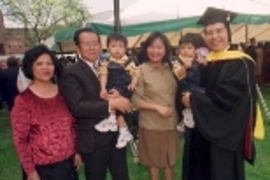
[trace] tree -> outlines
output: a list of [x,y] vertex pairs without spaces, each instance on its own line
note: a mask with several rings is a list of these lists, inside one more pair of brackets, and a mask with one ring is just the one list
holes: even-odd
[[86,7],[80,0],[1,0],[0,9],[2,9],[4,14],[7,18],[15,23],[20,25],[24,27],[26,38],[28,45],[32,46],[40,43],[53,35],[56,31],[71,27],[76,27],[80,26],[89,19],[90,15]]

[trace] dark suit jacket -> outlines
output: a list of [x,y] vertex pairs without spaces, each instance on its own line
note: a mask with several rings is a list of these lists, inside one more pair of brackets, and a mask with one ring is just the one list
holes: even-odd
[[90,153],[104,146],[109,145],[112,138],[115,133],[99,133],[94,129],[94,125],[101,121],[109,115],[108,110],[108,102],[104,101],[99,97],[100,91],[100,84],[96,76],[89,66],[84,61],[80,60],[77,62],[69,66],[64,69],[61,75],[60,82],[60,87],[67,104],[71,112],[76,120],[76,132],[77,137],[76,140],[77,152],[82,153]]
[[8,69],[1,71],[0,78],[0,82],[2,98],[8,105],[9,110],[11,110],[13,106],[15,97],[17,96],[19,92],[18,93],[17,84],[17,79],[19,71],[19,67],[9,67]]

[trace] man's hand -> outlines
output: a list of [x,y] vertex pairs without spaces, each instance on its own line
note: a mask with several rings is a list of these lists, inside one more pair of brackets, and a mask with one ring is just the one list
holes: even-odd
[[114,98],[113,98],[109,100],[109,107],[114,110],[118,110],[124,113],[127,112],[129,112],[131,109],[131,105],[130,100],[121,96],[118,97]]
[[36,170],[34,171],[33,172],[29,174],[27,180],[40,180],[40,178]]
[[106,90],[107,89],[103,89],[102,91],[101,89],[100,96],[102,99],[106,99],[108,94]]

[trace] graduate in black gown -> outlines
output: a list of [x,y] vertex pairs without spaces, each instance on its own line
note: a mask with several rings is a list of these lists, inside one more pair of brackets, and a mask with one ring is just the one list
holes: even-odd
[[202,81],[205,88],[205,93],[195,92],[184,92],[182,98],[182,102],[185,107],[191,108],[193,113],[195,124],[194,128],[186,128],[186,133],[183,160],[183,180],[245,180],[244,164],[244,160],[248,160],[252,164],[254,161],[253,128],[254,126],[256,97],[255,82],[255,63],[253,59],[244,53],[237,51],[230,51],[229,46],[231,38],[230,26],[230,22],[237,14],[217,9],[209,8],[201,18],[198,23],[204,25],[205,40],[211,51],[207,58],[207,64],[202,73]]

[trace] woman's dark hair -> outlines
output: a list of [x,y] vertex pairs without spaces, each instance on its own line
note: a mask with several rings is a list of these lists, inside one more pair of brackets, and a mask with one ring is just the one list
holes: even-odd
[[34,79],[33,70],[33,65],[36,60],[42,55],[46,54],[50,56],[53,64],[55,68],[55,70],[54,75],[58,76],[60,73],[60,67],[57,58],[46,46],[42,45],[39,45],[32,48],[25,52],[24,59],[23,57],[22,64],[22,69],[26,77],[32,80]]
[[155,40],[160,39],[164,45],[165,47],[165,55],[162,60],[163,63],[166,62],[170,63],[171,49],[170,43],[166,36],[160,32],[155,32],[151,33],[144,43],[142,47],[141,54],[141,58],[143,59],[138,59],[141,63],[149,61],[149,58],[147,54],[147,49]]
[[128,43],[128,42],[127,38],[123,35],[119,33],[118,33],[114,32],[116,33],[111,33],[107,38],[107,43],[106,41],[107,48],[111,42],[112,41],[119,41],[124,43],[125,47],[127,47]]

